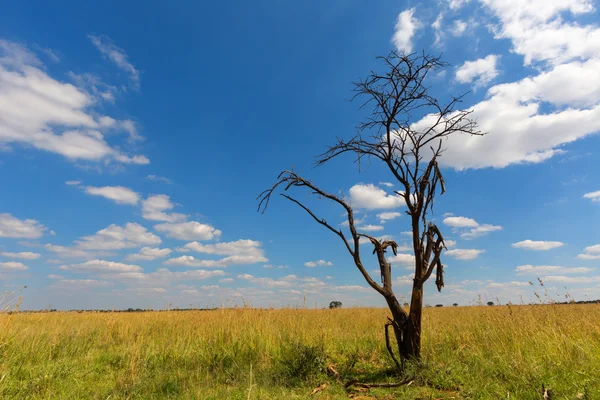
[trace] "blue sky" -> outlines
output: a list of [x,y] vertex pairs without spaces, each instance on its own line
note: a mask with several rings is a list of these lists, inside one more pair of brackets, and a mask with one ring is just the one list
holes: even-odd
[[[596,226],[600,219],[600,175],[595,158],[600,145],[600,32],[596,2],[589,0],[518,1],[482,0],[442,0],[430,3],[391,1],[346,1],[187,3],[142,2],[112,3],[61,2],[57,4],[5,2],[0,17],[0,213],[0,292],[16,292],[25,284],[23,308],[59,308],[196,307],[241,304],[241,299],[255,306],[324,306],[334,299],[349,305],[385,305],[366,285],[340,241],[285,199],[275,199],[265,214],[256,213],[256,196],[273,183],[280,170],[293,167],[325,190],[347,197],[360,215],[362,230],[407,244],[408,217],[393,190],[400,189],[386,170],[375,164],[359,169],[351,158],[341,158],[321,168],[312,168],[313,159],[338,137],[351,137],[364,114],[351,99],[352,83],[378,67],[375,57],[393,50],[439,54],[452,65],[430,78],[433,93],[440,98],[467,92],[463,106],[472,110],[486,136],[448,139],[442,160],[448,191],[436,201],[435,220],[452,244],[443,261],[447,264],[446,287],[439,295],[428,285],[426,303],[463,304],[491,300],[528,302],[545,289],[527,283],[541,277],[552,298],[568,293],[576,299],[600,298],[600,237]],[[396,293],[407,298],[412,255],[408,248],[393,260]],[[308,202],[331,222],[343,223],[342,210],[310,198]]]

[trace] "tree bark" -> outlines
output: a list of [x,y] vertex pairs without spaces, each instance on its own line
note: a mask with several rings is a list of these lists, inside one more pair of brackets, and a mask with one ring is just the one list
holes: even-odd
[[397,350],[402,363],[402,365],[407,358],[404,352],[403,343],[403,339],[405,332],[405,328],[407,323],[407,319],[406,314],[402,308],[400,304],[393,293],[385,297],[386,301],[390,310],[392,314],[393,320],[393,325],[396,342]]
[[421,325],[423,301],[423,285],[416,281],[413,286],[410,308],[407,324],[404,330],[402,345],[402,354],[408,359],[420,359],[421,337]]

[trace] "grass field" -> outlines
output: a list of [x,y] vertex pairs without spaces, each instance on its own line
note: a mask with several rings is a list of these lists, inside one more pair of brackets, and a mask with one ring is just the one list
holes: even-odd
[[[543,383],[553,391],[553,399],[600,399],[600,305],[556,305],[431,308],[424,310],[423,365],[410,367],[415,379],[410,386],[391,389],[373,389],[366,391],[345,391],[343,383],[326,375],[325,367],[332,364],[347,379],[356,378],[366,382],[398,380],[390,372],[393,365],[384,347],[383,326],[388,311],[382,309],[349,309],[327,310],[295,309],[268,310],[254,309],[221,309],[209,311],[122,313],[24,313],[0,314],[0,399],[160,399],[290,399],[295,398],[340,399],[352,397],[359,399],[541,399],[540,388]],[[311,390],[324,383],[326,388],[311,397]]]

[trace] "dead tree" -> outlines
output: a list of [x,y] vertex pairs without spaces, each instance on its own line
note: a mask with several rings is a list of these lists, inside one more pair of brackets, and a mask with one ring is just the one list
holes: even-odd
[[[435,273],[435,284],[440,292],[444,284],[444,267],[440,258],[445,245],[442,233],[428,217],[433,210],[434,199],[437,193],[445,193],[445,183],[438,162],[443,150],[444,139],[453,134],[481,135],[474,120],[470,117],[471,111],[457,109],[462,97],[454,97],[443,104],[429,94],[426,79],[431,72],[446,66],[439,58],[423,54],[404,55],[393,52],[377,59],[385,66],[383,73],[371,72],[367,78],[355,84],[355,98],[364,99],[360,109],[371,108],[369,117],[358,126],[357,134],[349,139],[340,139],[324,153],[317,157],[316,165],[320,166],[345,153],[353,154],[359,163],[364,158],[382,162],[402,189],[394,193],[404,199],[410,219],[415,265],[410,306],[408,313],[402,308],[392,287],[392,270],[385,253],[388,248],[396,255],[398,244],[391,240],[381,240],[358,231],[351,205],[343,198],[323,191],[313,183],[289,170],[283,171],[274,185],[259,195],[259,211],[264,212],[276,188],[284,188],[282,195],[302,208],[318,223],[330,230],[341,239],[359,271],[370,286],[385,298],[392,315],[385,327],[386,345],[397,366],[401,368],[392,351],[389,336],[389,327],[393,330],[401,362],[410,359],[420,359],[421,339],[421,324],[424,283]],[[305,188],[311,193],[339,204],[346,212],[350,234],[348,238],[341,229],[337,229],[298,200],[287,194],[291,188]],[[381,274],[381,284],[370,276],[361,256],[360,241],[366,239],[373,247]]]

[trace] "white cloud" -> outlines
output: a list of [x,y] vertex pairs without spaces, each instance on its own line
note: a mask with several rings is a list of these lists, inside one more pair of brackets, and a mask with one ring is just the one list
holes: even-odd
[[20,262],[15,262],[12,261],[8,262],[0,262],[0,271],[24,271],[29,269],[27,266]]
[[142,201],[142,217],[148,220],[170,222],[176,222],[185,220],[187,216],[180,213],[170,213],[164,212],[174,208],[174,206],[171,202],[169,196],[162,194],[158,195],[152,195]]
[[33,239],[40,238],[47,229],[45,226],[32,219],[21,220],[7,213],[0,213],[0,237],[7,238],[22,238]]
[[[500,22],[493,28],[496,39],[511,39],[514,53],[523,55],[525,64],[535,63],[537,72],[518,81],[496,85],[490,88],[485,99],[469,108],[473,110],[472,117],[479,122],[479,128],[488,134],[482,137],[452,135],[446,142],[447,149],[440,161],[443,165],[459,169],[492,167],[501,168],[514,164],[527,163],[540,163],[564,151],[559,147],[600,131],[600,75],[596,73],[600,68],[600,28],[594,25],[569,21],[561,17],[561,13],[569,12],[575,16],[592,11],[593,7],[590,1],[580,0],[547,2],[543,0],[534,0],[526,3],[515,0],[483,0],[484,5]],[[418,130],[430,124],[431,115],[413,125]]]
[[230,242],[224,242],[213,244],[202,244],[196,241],[188,243],[182,247],[176,250],[182,252],[191,251],[208,254],[225,255],[229,256],[234,255],[242,255],[262,257],[264,256],[264,252],[261,246],[261,242],[247,239]]
[[589,246],[584,249],[584,253],[578,255],[577,258],[582,259],[592,260],[595,259],[600,259],[600,244],[596,244],[598,245]]
[[84,289],[92,287],[102,287],[111,286],[115,284],[108,281],[103,280],[87,279],[63,279],[62,277],[56,281],[51,287],[54,288],[77,289]]
[[313,268],[319,266],[333,266],[333,263],[329,261],[321,260],[316,260],[318,261],[313,261],[307,262],[304,264],[306,267]]
[[591,192],[584,194],[583,198],[589,199],[594,202],[600,202],[600,191],[594,191],[596,192]]
[[445,254],[446,254],[452,257],[462,260],[470,260],[475,259],[481,254],[485,252],[485,250],[473,249],[453,249],[445,252]]
[[122,281],[128,281],[148,285],[163,285],[172,282],[180,281],[203,280],[226,275],[224,271],[220,270],[201,270],[171,271],[165,268],[161,268],[152,273],[132,272],[126,272],[113,275],[108,275],[112,278]]
[[377,214],[377,217],[380,219],[381,223],[385,223],[387,221],[395,219],[401,216],[401,213],[397,212],[385,212]]
[[120,68],[129,74],[132,84],[135,88],[139,89],[140,85],[140,73],[128,60],[128,56],[124,50],[118,47],[106,36],[101,36],[87,35],[97,49],[107,58]]
[[169,179],[165,177],[154,175],[147,175],[146,178],[148,180],[156,182],[160,182],[168,184],[172,184],[173,182]]
[[499,288],[504,289],[508,288],[521,287],[530,286],[529,282],[512,281],[510,282],[504,282],[502,283],[498,282],[494,282],[490,283],[485,287],[490,288]]
[[[472,239],[477,237],[482,236],[494,231],[498,231],[502,229],[502,226],[498,226],[489,224],[480,224],[475,220],[471,218],[462,217],[458,217],[450,216],[452,217],[447,217],[443,220],[444,224],[453,227],[455,231],[459,230],[463,232],[459,235],[466,239]],[[472,228],[466,230],[463,228]]]
[[129,260],[153,260],[165,257],[169,255],[173,250],[166,248],[165,249],[146,247],[140,249],[139,253],[135,254],[128,255],[127,258]]
[[544,283],[549,282],[573,283],[585,283],[596,282],[600,281],[600,276],[573,277],[567,276],[546,276],[542,279]]
[[498,226],[489,224],[482,224],[466,232],[461,233],[461,237],[468,239],[472,239],[481,236],[485,235],[491,232],[502,230],[502,226]]
[[388,258],[388,262],[391,264],[399,264],[405,266],[414,266],[415,262],[415,257],[411,254],[400,253],[398,254]]
[[20,143],[63,156],[71,160],[82,160],[89,161],[112,160],[124,163],[148,164],[149,160],[144,156],[127,156],[106,142],[103,131],[111,128],[101,123],[107,119],[93,109],[96,99],[93,95],[71,84],[59,81],[48,75],[39,59],[23,46],[0,39],[0,116],[0,144]]
[[435,21],[433,22],[431,26],[434,30],[434,34],[435,38],[434,42],[434,46],[441,46],[444,36],[444,32],[442,28],[442,23],[444,15],[444,13],[440,12],[437,17]]
[[463,83],[473,83],[479,87],[489,84],[498,74],[497,68],[496,67],[499,56],[494,54],[472,61],[468,61],[457,68],[455,77],[458,82]]
[[[50,244],[45,244],[44,248],[49,251],[55,253],[60,257],[65,258],[90,258],[94,255],[92,253],[75,247],[69,247]],[[56,264],[55,260],[51,260]]]
[[455,246],[456,245],[456,241],[452,240],[444,240],[444,244],[445,244],[447,248],[451,248]]
[[398,16],[393,35],[392,42],[398,51],[406,53],[410,53],[413,47],[412,40],[415,33],[421,26],[421,24],[413,15],[415,11],[415,8],[411,8],[400,13]]
[[564,245],[564,243],[556,241],[539,241],[525,240],[510,245],[514,248],[518,248],[531,250],[542,251],[548,250],[560,247]]
[[165,233],[168,237],[176,239],[189,241],[202,240],[202,241],[220,237],[221,231],[216,229],[212,226],[207,224],[202,224],[195,221],[188,221],[190,222],[176,223],[169,223],[159,224],[154,227],[158,232]]
[[65,184],[69,186],[77,186],[81,184],[83,182],[76,180],[72,180],[70,181],[66,181]]
[[573,267],[551,266],[545,266],[521,265],[516,268],[515,271],[518,275],[538,275],[538,276],[550,273],[571,274],[580,274],[587,273],[593,271],[593,268],[581,267]]
[[38,259],[41,255],[37,253],[29,252],[20,252],[16,253],[12,252],[2,252],[0,255],[4,256],[4,257],[20,259],[27,260],[33,260]]
[[479,226],[479,224],[474,219],[465,217],[455,217],[451,216],[451,217],[444,218],[443,223],[454,228],[473,228]]
[[367,232],[373,232],[380,231],[384,229],[384,227],[380,225],[376,225],[368,224],[369,225],[359,226],[358,225],[357,230]]
[[452,35],[458,37],[458,36],[462,36],[466,31],[468,26],[467,23],[461,20],[454,20],[454,25],[451,30]]
[[233,255],[217,260],[210,260],[196,259],[194,256],[184,255],[183,256],[172,258],[164,262],[165,265],[188,267],[203,267],[207,268],[220,267],[226,267],[234,265],[246,265],[265,262],[269,260],[263,256],[251,255]]
[[354,208],[377,209],[388,209],[397,208],[405,205],[404,199],[397,195],[389,195],[382,189],[372,184],[356,184],[350,188],[349,192],[350,196],[350,203]]
[[64,270],[68,270],[76,272],[112,273],[135,272],[140,272],[143,270],[140,266],[102,260],[92,260],[79,264],[64,265],[58,268]]
[[120,186],[111,186],[97,187],[87,186],[85,188],[85,192],[91,195],[104,197],[117,203],[118,204],[123,204],[136,205],[139,201],[140,195],[132,190],[126,187]]
[[335,286],[331,287],[332,292],[333,291],[349,291],[353,292],[370,293],[373,289],[369,287],[367,287],[356,285],[342,285],[340,286]]
[[168,291],[164,288],[149,287],[145,287],[143,288],[129,288],[125,289],[126,291],[135,293],[136,294],[141,296],[148,295],[154,295],[166,293]]
[[560,17],[561,13],[569,12],[575,16],[594,11],[592,1],[586,0],[563,0],[550,2],[542,0],[532,0],[525,3],[518,0],[482,0],[485,5],[500,21],[499,26],[493,27],[496,38],[506,38],[511,40],[513,45],[513,51],[524,56],[525,64],[529,64],[535,61],[545,61],[553,63],[561,63],[574,58],[585,58],[596,55],[600,50],[600,38],[597,27],[593,25],[581,25],[574,22],[568,22]]
[[146,228],[136,223],[128,223],[123,227],[113,224],[99,231],[94,235],[83,237],[75,241],[80,249],[92,250],[115,250],[145,246],[151,246],[161,244],[161,239],[153,233],[148,232]]
[[471,0],[449,0],[449,5],[450,9],[455,10],[457,10],[461,8]]
[[284,265],[277,265],[265,264],[263,267],[266,269],[285,269],[289,268],[288,266]]
[[384,186],[390,188],[394,187],[394,184],[390,182],[379,182],[379,185]]

